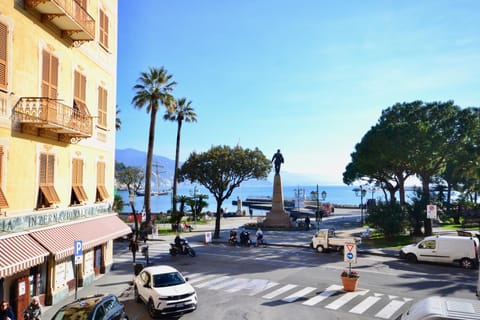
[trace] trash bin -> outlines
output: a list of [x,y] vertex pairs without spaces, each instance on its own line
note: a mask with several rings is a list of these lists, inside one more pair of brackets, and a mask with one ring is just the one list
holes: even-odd
[[134,273],[136,277],[141,271],[144,267],[142,263],[135,263],[134,266]]

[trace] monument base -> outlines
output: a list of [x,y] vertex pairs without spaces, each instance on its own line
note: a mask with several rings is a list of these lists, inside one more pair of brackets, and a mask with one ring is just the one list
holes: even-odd
[[272,211],[267,214],[266,218],[263,222],[263,226],[268,227],[290,227],[293,225],[292,224],[289,217],[287,212],[284,211],[282,212],[279,211],[275,212]]
[[287,213],[284,209],[284,204],[283,197],[282,184],[280,175],[275,175],[274,180],[273,196],[272,203],[272,207],[271,211],[267,214],[266,218],[263,222],[263,226],[268,227],[289,227],[293,226]]

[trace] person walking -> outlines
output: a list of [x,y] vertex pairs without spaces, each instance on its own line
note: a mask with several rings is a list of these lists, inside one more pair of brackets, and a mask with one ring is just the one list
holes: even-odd
[[256,234],[256,242],[255,246],[257,247],[261,244],[263,244],[263,231],[259,228],[258,227]]
[[3,300],[0,305],[0,320],[15,320],[15,316],[11,307],[10,306],[8,301]]
[[41,309],[40,302],[38,297],[34,296],[31,302],[24,311],[23,316],[24,314],[24,320],[41,320]]
[[136,235],[134,235],[131,239],[129,247],[130,251],[131,250],[133,257],[133,263],[137,262],[136,261],[136,254],[139,249],[139,245],[138,244]]
[[308,232],[310,228],[310,218],[307,216],[305,219],[305,227]]

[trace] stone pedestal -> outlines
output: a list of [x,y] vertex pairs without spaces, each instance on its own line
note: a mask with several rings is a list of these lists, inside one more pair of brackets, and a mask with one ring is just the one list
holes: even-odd
[[271,210],[267,215],[266,219],[262,222],[265,227],[291,227],[291,222],[287,212],[284,209],[284,202],[282,184],[280,175],[275,175],[274,178],[273,194],[272,201],[272,206]]

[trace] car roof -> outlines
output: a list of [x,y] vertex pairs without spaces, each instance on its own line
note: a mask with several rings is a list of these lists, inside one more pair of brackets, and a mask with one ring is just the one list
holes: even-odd
[[478,315],[480,312],[480,301],[460,298],[446,297],[433,296],[421,300],[412,306],[408,312],[408,316],[404,319],[429,319],[433,318],[438,319],[438,318],[445,319],[477,319]]
[[157,274],[173,272],[178,272],[178,270],[173,267],[166,265],[159,265],[155,266],[146,267],[141,271],[146,271],[152,274]]

